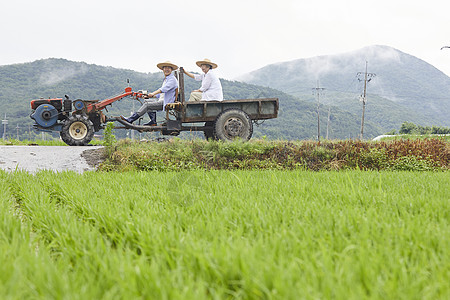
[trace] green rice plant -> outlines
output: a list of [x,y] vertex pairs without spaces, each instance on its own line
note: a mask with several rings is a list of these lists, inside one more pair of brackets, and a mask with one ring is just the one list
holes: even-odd
[[290,171],[243,171],[193,170],[172,172],[87,172],[83,174],[42,172],[32,175],[23,172],[11,173],[0,172],[0,215],[3,220],[0,248],[8,255],[1,266],[7,275],[0,275],[0,297],[5,298],[82,298],[209,299],[214,298],[271,299],[326,298],[349,299],[385,298],[394,299],[446,299],[450,294],[449,282],[450,241],[446,238],[450,232],[449,190],[450,183],[445,172],[378,172],[372,171],[314,172],[298,170]]

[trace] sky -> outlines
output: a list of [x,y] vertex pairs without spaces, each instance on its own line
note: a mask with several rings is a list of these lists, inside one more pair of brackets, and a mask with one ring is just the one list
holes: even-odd
[[93,64],[133,70],[146,73],[159,71],[155,64],[168,60],[191,71],[201,71],[194,63],[207,57],[219,65],[216,71],[219,77],[231,79],[273,63],[311,57],[349,52],[371,45],[387,45],[426,61],[450,76],[450,49],[440,50],[442,46],[450,46],[450,2],[442,0],[415,1],[395,0],[364,1],[360,0],[230,0],[213,1],[195,0],[126,0],[38,0],[10,0],[1,2],[0,34],[0,65],[23,63],[46,58],[61,58]]

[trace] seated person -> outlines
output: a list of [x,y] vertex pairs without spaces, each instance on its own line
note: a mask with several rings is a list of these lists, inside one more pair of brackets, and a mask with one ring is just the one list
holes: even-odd
[[130,117],[126,118],[123,116],[119,117],[129,123],[131,123],[143,116],[147,111],[151,121],[142,125],[147,126],[156,126],[156,111],[160,111],[165,109],[166,104],[170,103],[174,103],[176,98],[176,91],[178,87],[178,81],[171,71],[178,69],[178,66],[168,61],[161,63],[157,64],[157,67],[162,70],[165,76],[163,83],[161,87],[155,91],[149,94],[147,98],[152,98],[156,96],[156,99],[145,100],[144,104],[137,110],[139,111],[133,113]]
[[217,64],[213,63],[208,58],[203,60],[195,62],[201,69],[205,73],[200,75],[191,73],[186,71],[184,73],[197,81],[203,81],[200,89],[192,91],[189,101],[198,101],[202,100],[209,101],[223,101],[223,95],[222,86],[219,79],[212,70],[213,69],[217,68]]

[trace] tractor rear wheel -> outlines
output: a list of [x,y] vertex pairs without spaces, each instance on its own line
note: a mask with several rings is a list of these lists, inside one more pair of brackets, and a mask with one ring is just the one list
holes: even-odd
[[71,146],[80,146],[87,145],[92,139],[94,134],[94,130],[93,123],[89,120],[87,116],[83,115],[76,115],[68,118],[64,123],[60,135],[63,141],[67,144]]
[[214,134],[216,138],[225,141],[230,141],[241,138],[244,141],[248,141],[251,137],[253,132],[253,128],[251,120],[249,116],[243,110],[231,108],[226,110],[219,114],[215,121],[214,128]]

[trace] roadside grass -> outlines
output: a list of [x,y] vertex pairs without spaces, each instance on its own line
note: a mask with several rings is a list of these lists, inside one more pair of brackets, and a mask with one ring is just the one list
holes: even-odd
[[107,171],[117,170],[122,171],[138,170],[143,171],[157,171],[208,169],[279,169],[338,170],[352,169],[371,170],[413,170],[417,171],[436,170],[447,170],[450,166],[450,143],[445,141],[436,139],[391,141],[387,142],[367,142],[355,140],[333,141],[326,141],[319,143],[312,141],[279,141],[253,140],[249,142],[236,141],[231,143],[216,141],[171,139],[163,142],[139,142],[128,140],[122,140],[112,146],[107,160],[100,166],[100,170]]
[[[24,146],[28,145],[49,146],[68,146],[61,140],[23,140],[11,139],[3,140],[5,139],[0,139],[0,145],[17,145]],[[93,145],[102,145],[102,141],[97,139],[94,139],[88,144]]]
[[33,176],[24,172],[7,173],[0,171],[0,216],[3,220],[0,232],[0,296],[4,299],[32,298],[103,299],[115,298],[176,299],[323,299],[448,299],[450,295],[450,243],[449,178],[446,172],[396,172],[358,171],[324,172],[267,170],[263,171],[212,171],[195,170],[179,172],[87,172],[83,174],[40,172]]

